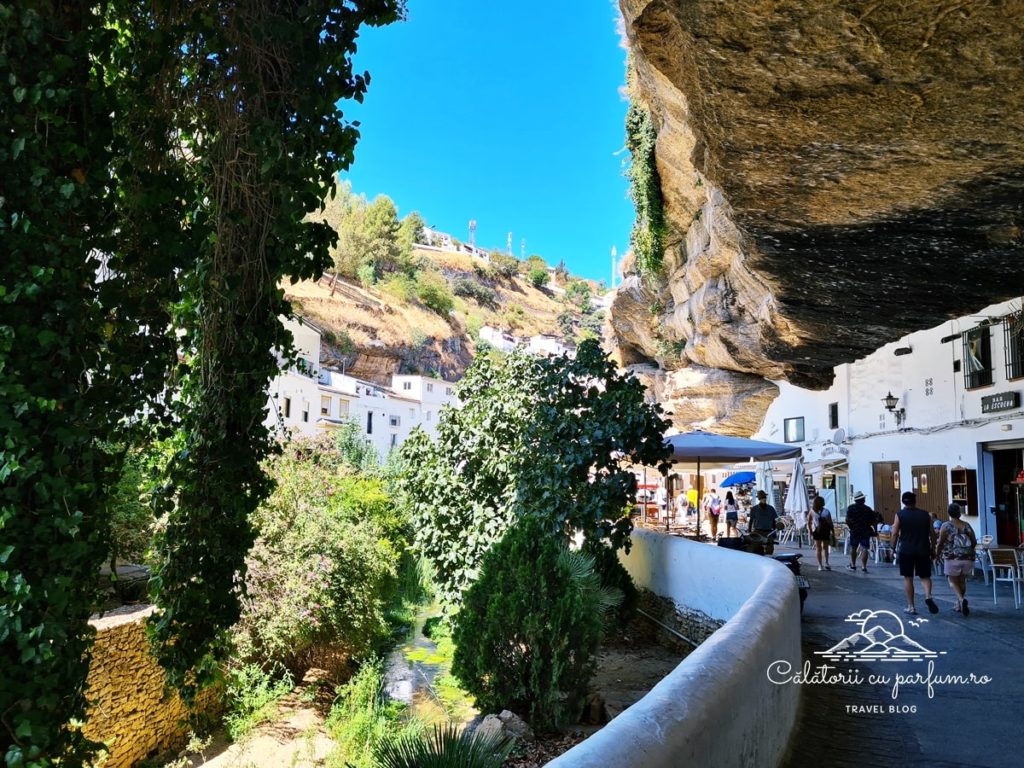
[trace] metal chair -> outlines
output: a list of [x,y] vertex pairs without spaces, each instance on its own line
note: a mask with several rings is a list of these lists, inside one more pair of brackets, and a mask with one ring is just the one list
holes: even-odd
[[987,550],[990,568],[992,575],[993,601],[997,605],[997,584],[1001,582],[1010,582],[1012,589],[1016,608],[1020,607],[1021,597],[1020,593],[1021,583],[1021,572],[1016,553],[1013,549],[1005,548],[996,548]]
[[986,554],[985,553],[991,545],[993,538],[992,534],[987,534],[979,538],[976,549],[975,568],[981,570],[985,585],[988,586],[989,580],[989,575],[988,570],[989,566]]
[[892,533],[879,533],[875,540],[874,562],[877,564],[890,556],[895,564],[895,561],[892,544]]

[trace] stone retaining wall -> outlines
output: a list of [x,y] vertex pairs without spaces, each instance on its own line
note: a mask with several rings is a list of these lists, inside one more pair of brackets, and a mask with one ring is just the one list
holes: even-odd
[[[89,621],[97,631],[88,678],[88,697],[91,703],[84,732],[88,738],[107,744],[109,756],[103,764],[104,768],[129,768],[146,758],[179,749],[185,744],[188,734],[188,710],[176,692],[166,696],[163,672],[151,654],[145,630],[145,620],[154,610],[152,605],[126,607]],[[201,708],[209,712],[217,699],[214,693],[201,697]]]
[[[767,666],[776,659],[800,658],[800,607],[795,580],[786,567],[769,558],[711,546],[648,531],[634,531],[632,552],[621,559],[639,587],[646,588],[677,605],[684,616],[692,610],[724,623],[639,702],[626,710],[599,732],[547,765],[557,768],[642,768],[675,768],[679,766],[714,766],[718,768],[770,768],[779,765],[785,754],[799,702],[799,687],[773,685],[767,678]],[[695,628],[708,625],[702,621]]]

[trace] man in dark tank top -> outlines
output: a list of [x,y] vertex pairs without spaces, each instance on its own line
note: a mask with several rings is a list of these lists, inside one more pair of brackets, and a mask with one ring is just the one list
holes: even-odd
[[915,575],[920,579],[925,592],[925,603],[931,613],[938,613],[938,608],[932,596],[931,559],[934,532],[929,513],[916,507],[916,494],[909,491],[903,493],[901,500],[904,506],[897,514],[892,529],[893,546],[898,548],[898,564],[900,573],[904,578],[904,586],[907,603],[904,613],[916,614],[915,601],[915,593],[913,579]]

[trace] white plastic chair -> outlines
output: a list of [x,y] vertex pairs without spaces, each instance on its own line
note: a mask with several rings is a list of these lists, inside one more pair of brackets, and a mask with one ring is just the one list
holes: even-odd
[[776,534],[776,544],[787,544],[793,540],[796,530],[793,518],[789,515],[783,515],[778,518],[783,523],[784,528]]
[[975,567],[981,570],[985,585],[988,586],[989,580],[989,564],[985,553],[993,541],[993,535],[987,534],[978,539],[976,550]]
[[892,546],[892,534],[888,533],[880,533],[875,539],[874,562],[877,564],[883,561],[886,555],[892,556],[893,563],[895,564],[895,558]]
[[1021,597],[1020,593],[1021,581],[1021,572],[1015,551],[1007,548],[994,548],[987,550],[992,577],[993,601],[997,605],[997,585],[1001,582],[1011,584],[1016,608],[1020,607]]

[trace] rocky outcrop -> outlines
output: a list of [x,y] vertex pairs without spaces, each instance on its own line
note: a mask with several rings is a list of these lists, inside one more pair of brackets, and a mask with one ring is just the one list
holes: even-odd
[[1024,209],[1024,92],[1017,85],[1024,72],[1024,2],[778,3],[761,0],[620,0],[635,73],[634,96],[649,108],[658,128],[656,158],[670,230],[662,273],[645,286],[628,280],[612,308],[612,324],[623,361],[657,360],[666,370],[693,365],[789,381],[813,388],[828,386],[834,365],[852,361],[907,333],[1024,293]]

